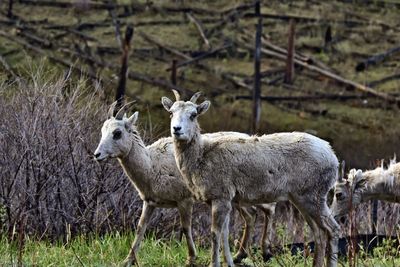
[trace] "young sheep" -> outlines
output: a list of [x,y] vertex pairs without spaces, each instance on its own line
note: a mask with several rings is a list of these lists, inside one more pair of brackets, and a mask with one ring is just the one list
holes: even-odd
[[387,170],[382,166],[375,169],[363,172],[363,171],[354,169],[350,170],[347,179],[340,179],[335,185],[335,192],[332,207],[333,215],[337,219],[347,214],[351,208],[356,206],[361,203],[374,199],[382,200],[392,202],[400,203],[400,163],[396,163],[392,160]]
[[[128,118],[124,117],[125,108],[121,109],[114,118],[112,115],[115,103],[109,109],[109,118],[103,123],[101,140],[94,154],[96,160],[101,161],[110,158],[117,158],[126,173],[139,193],[143,203],[143,207],[136,234],[131,250],[124,263],[129,266],[137,262],[136,256],[147,226],[156,207],[173,208],[178,208],[184,235],[185,235],[189,250],[188,265],[195,263],[196,253],[191,231],[191,218],[193,202],[192,196],[185,184],[176,165],[174,157],[172,138],[163,138],[149,146],[145,146],[137,130],[136,123],[138,116],[138,111]],[[273,220],[268,220],[274,211],[274,204],[259,205],[266,215],[265,227],[262,242],[263,255],[269,255],[270,228]],[[252,216],[247,216],[249,210],[242,207],[241,212],[244,216],[246,224],[237,259],[245,258],[248,246],[248,240],[254,222]],[[210,138],[228,135],[237,135],[237,133],[227,132],[222,132],[205,135]]]
[[[211,102],[205,101],[198,105],[194,103],[200,94],[195,94],[190,101],[180,101],[178,92],[174,92],[177,99],[175,103],[166,97],[161,98],[164,107],[171,115],[171,133],[174,141],[176,162],[183,176],[196,198],[212,205],[211,250],[211,266],[220,266],[218,257],[220,245],[220,239],[222,234],[224,247],[228,245],[228,230],[229,216],[233,203],[241,206],[285,200],[290,200],[300,211],[312,229],[316,245],[313,266],[323,266],[327,237],[329,242],[327,258],[328,266],[337,266],[337,246],[339,230],[339,226],[334,219],[326,203],[328,192],[337,179],[338,161],[328,142],[306,133],[280,133],[268,135],[247,137],[240,137],[230,136],[211,139],[201,135],[197,118],[208,110]],[[224,256],[230,266],[234,266],[230,251],[225,251]]]

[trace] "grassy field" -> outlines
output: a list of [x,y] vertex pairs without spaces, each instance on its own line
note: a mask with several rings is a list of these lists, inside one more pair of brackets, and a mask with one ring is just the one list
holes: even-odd
[[[46,241],[35,241],[28,238],[24,240],[24,245],[21,251],[20,246],[18,241],[10,242],[5,238],[1,238],[0,247],[0,266],[17,266],[20,258],[23,266],[120,266],[129,250],[131,242],[134,237],[133,233],[116,233],[98,237],[78,237],[66,242],[57,242],[53,243]],[[153,236],[149,236],[143,241],[139,255],[139,266],[184,266],[187,252],[185,242],[180,243],[175,239],[163,240],[157,239]],[[386,242],[380,247],[374,249],[373,254],[367,254],[362,251],[352,260],[351,265],[345,258],[340,258],[339,262],[339,266],[400,266],[399,250],[391,246],[390,242]],[[260,253],[254,249],[253,254],[248,258],[244,260],[242,266],[311,266],[312,262],[312,255],[304,256],[302,252],[294,256],[286,249],[268,262],[263,262]],[[197,246],[198,248],[198,258],[197,262],[198,266],[207,266],[209,257],[207,248]]]

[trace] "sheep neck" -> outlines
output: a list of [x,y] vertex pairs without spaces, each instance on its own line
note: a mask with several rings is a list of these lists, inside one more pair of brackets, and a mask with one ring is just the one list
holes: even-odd
[[189,183],[190,187],[194,185],[192,178],[193,176],[199,169],[197,165],[201,162],[203,147],[203,141],[202,137],[200,133],[200,129],[198,127],[193,137],[189,142],[185,141],[181,141],[174,138],[175,156],[177,164],[183,176]]
[[132,134],[132,145],[128,154],[124,157],[118,158],[119,161],[125,172],[130,179],[141,195],[151,191],[151,187],[149,179],[153,176],[152,172],[153,172],[152,164],[151,160],[150,153],[142,140],[138,135]]
[[370,200],[375,199],[392,202],[399,202],[400,200],[400,189],[396,181],[391,185],[386,184],[384,181],[372,186],[368,186],[363,190],[362,194],[362,198],[363,202]]

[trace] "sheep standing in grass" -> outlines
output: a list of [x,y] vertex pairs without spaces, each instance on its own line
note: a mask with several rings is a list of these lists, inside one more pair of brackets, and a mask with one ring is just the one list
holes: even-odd
[[373,170],[365,171],[353,169],[348,173],[348,179],[340,179],[335,186],[335,193],[332,205],[333,214],[337,219],[345,215],[354,207],[361,203],[374,199],[398,203],[400,203],[400,163],[396,163],[392,160],[387,170],[382,166]]
[[[327,266],[337,266],[337,246],[339,231],[339,227],[326,203],[328,192],[337,179],[338,161],[329,143],[307,133],[281,133],[268,135],[247,137],[224,136],[212,139],[201,135],[197,118],[208,110],[211,102],[205,101],[198,105],[194,103],[200,94],[195,94],[190,101],[181,101],[176,91],[176,103],[165,97],[161,98],[164,107],[171,115],[171,133],[174,141],[176,162],[191,191],[197,198],[210,204],[212,216],[211,237],[212,242],[211,253],[211,266],[220,266],[219,259],[220,240],[222,235],[224,248],[228,246],[229,216],[233,203],[242,206],[286,200],[290,200],[300,211],[312,229],[316,245],[313,266],[323,266],[327,238],[329,243],[327,258]],[[233,260],[229,251],[224,251],[224,256],[229,266],[234,266]]]
[[[194,263],[196,256],[196,252],[191,231],[191,219],[193,200],[191,193],[187,188],[175,163],[172,138],[163,138],[149,146],[145,146],[136,128],[136,123],[138,116],[137,112],[127,119],[124,115],[126,109],[123,108],[113,117],[114,102],[109,111],[109,118],[103,123],[101,140],[94,154],[96,160],[101,161],[110,158],[117,158],[127,175],[134,185],[143,201],[143,207],[134,241],[130,252],[125,261],[125,265],[131,265],[137,262],[136,256],[147,226],[156,207],[174,208],[178,208],[184,235],[185,235],[189,250],[188,265]],[[246,225],[242,240],[239,257],[245,257],[248,245],[248,237],[252,229],[253,221],[251,217],[245,217]],[[269,229],[263,236],[263,254],[269,253]],[[273,213],[275,206],[266,204],[259,207],[266,213]],[[208,134],[207,137],[217,137],[225,135],[237,135],[237,133],[221,132],[220,133]],[[271,221],[266,220],[266,227],[270,227]],[[246,208],[242,208],[242,212],[247,213]],[[240,136],[247,136],[244,133]]]

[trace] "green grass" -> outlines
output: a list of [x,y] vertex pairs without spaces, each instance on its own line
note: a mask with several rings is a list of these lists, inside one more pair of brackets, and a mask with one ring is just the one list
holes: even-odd
[[[87,237],[79,236],[68,242],[61,242],[37,241],[27,238],[23,250],[22,262],[24,266],[120,266],[128,253],[134,237],[132,233],[126,234],[115,233],[99,237]],[[173,239],[169,240],[158,240],[154,237],[150,236],[142,242],[140,251],[138,257],[140,261],[140,266],[181,266],[185,263],[187,252],[185,242],[180,243]],[[19,255],[18,242],[9,242],[3,237],[0,244],[0,266],[11,266],[17,264]],[[199,250],[199,263],[205,263],[206,259],[206,250]]]
[[[134,236],[132,233],[123,234],[119,233],[114,233],[99,237],[89,237],[79,236],[67,242],[62,242],[36,241],[26,237],[22,253],[22,266],[120,266],[128,253]],[[184,266],[187,254],[187,250],[185,242],[179,242],[175,239],[157,239],[153,236],[149,236],[143,242],[138,256],[140,266]],[[355,261],[357,266],[400,266],[399,250],[392,246],[391,241],[387,241],[380,247],[376,248],[372,254],[367,254],[362,251],[358,253]],[[304,257],[303,252],[296,255],[291,255],[289,249],[284,249],[284,251],[265,264],[259,252],[253,254],[242,262],[249,266],[312,266],[312,256]],[[0,266],[17,266],[19,251],[18,241],[10,242],[3,236],[0,240]],[[198,266],[205,266],[209,263],[208,248],[197,246],[198,252],[198,257],[197,262]],[[347,266],[350,264],[344,259],[339,259],[339,266]]]

